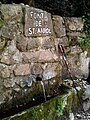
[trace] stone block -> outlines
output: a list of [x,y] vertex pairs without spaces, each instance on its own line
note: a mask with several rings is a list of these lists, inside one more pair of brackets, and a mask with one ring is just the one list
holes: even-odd
[[16,42],[13,40],[9,42],[7,47],[5,48],[1,56],[1,62],[5,64],[9,65],[17,63],[21,63],[22,61],[22,54],[16,47]]
[[53,34],[53,29],[51,15],[52,14],[48,13],[45,11],[31,7],[27,7],[26,5],[24,12],[25,16],[25,26],[24,33],[25,31],[25,36],[44,36]]
[[12,60],[11,61],[10,56],[8,56],[2,55],[1,61],[0,62],[8,65],[9,65],[13,63],[11,62]]
[[20,76],[25,75],[29,75],[30,73],[30,68],[29,64],[21,64],[17,66],[15,70],[14,68],[14,73],[17,77],[17,75],[22,75]]
[[0,77],[5,78],[6,78],[10,77],[11,71],[10,66],[8,66],[4,64],[0,64]]
[[57,51],[58,49],[58,44],[62,44],[64,46],[68,46],[69,45],[68,40],[68,38],[67,37],[63,37],[61,38],[55,38],[55,44]]
[[37,52],[22,52],[22,54],[23,58],[22,56],[23,62],[27,63],[28,62],[37,62],[39,57],[39,51],[35,51]]
[[18,50],[23,52],[24,50],[25,52],[27,48],[28,38],[25,38],[22,34],[21,36],[17,36],[16,39],[16,46],[18,49]]
[[76,32],[67,32],[67,36],[74,37],[85,37],[86,35],[84,33]]
[[41,38],[41,48],[44,49],[50,49],[55,47],[55,42],[53,38],[48,36]]
[[43,40],[40,40],[44,38],[40,37],[34,38],[28,37],[30,38],[24,37],[22,34],[21,36],[17,36],[16,39],[16,46],[20,52],[21,51],[24,52],[29,51],[33,49],[36,49],[40,47],[42,43],[41,41]]
[[57,38],[59,38],[65,36],[66,36],[66,31],[63,18],[59,16],[53,16],[53,22],[54,32]]
[[52,78],[56,76],[60,73],[61,69],[61,67],[59,63],[48,63],[44,69],[43,74],[43,80],[47,80]]
[[38,61],[43,62],[53,62],[58,60],[58,56],[56,55],[54,51],[47,50],[44,50],[40,51],[40,52],[39,56]]
[[9,23],[8,21],[8,24],[2,27],[1,30],[1,35],[5,38],[10,39],[8,40],[13,40],[17,33],[18,29],[18,28],[15,22],[13,23]]
[[41,42],[40,38],[30,38],[28,39],[27,48],[28,52],[30,50],[39,48],[41,45],[40,41]]
[[84,25],[82,19],[81,18],[71,17],[72,18],[66,17],[65,20],[65,25],[67,30],[74,31],[81,31],[82,30]]
[[72,46],[70,52],[70,54],[74,54],[72,55],[78,54],[82,52],[82,50],[79,46],[75,45],[76,46]]
[[22,22],[22,15],[23,17],[22,7],[20,5],[12,4],[2,4],[1,7],[0,11],[1,9],[1,13],[3,17],[3,18],[6,22],[11,21],[15,21]]
[[40,51],[30,52],[22,52],[23,60],[25,62],[51,62],[58,61],[58,57],[56,53],[54,51],[46,50],[38,50]]
[[37,63],[36,63],[32,66],[31,67],[31,73],[35,75],[42,75],[43,70],[41,64]]

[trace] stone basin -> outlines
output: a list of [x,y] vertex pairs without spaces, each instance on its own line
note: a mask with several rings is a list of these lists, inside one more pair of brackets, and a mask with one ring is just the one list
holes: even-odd
[[[20,110],[22,107],[20,109],[20,105],[18,108],[18,113],[8,117],[1,119],[4,120],[66,120],[70,119],[70,115],[74,115],[72,114],[78,109],[79,105],[78,99],[76,93],[74,89],[71,89],[67,87],[65,88],[65,87],[64,85],[64,90],[69,91],[62,94],[63,95],[58,95],[52,98],[47,98],[47,101],[45,102],[43,97],[40,98],[40,101],[34,103],[37,103],[35,104],[34,105],[34,107],[32,103],[26,104],[28,105],[23,106],[23,110],[22,112],[19,112],[19,108]],[[16,111],[14,110],[16,109],[11,109],[13,110],[8,112],[11,112]],[[79,94],[82,94],[82,90],[78,91],[81,93]],[[32,105],[31,106],[31,107],[28,106]]]

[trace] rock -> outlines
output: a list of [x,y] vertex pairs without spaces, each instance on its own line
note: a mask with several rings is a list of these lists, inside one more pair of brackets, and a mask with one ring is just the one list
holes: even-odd
[[4,49],[6,41],[4,40],[2,41],[0,37],[0,51]]
[[16,52],[12,57],[14,63],[22,63],[22,53],[18,52],[20,51],[18,49]]
[[54,61],[58,61],[58,57],[55,53],[54,51],[46,50],[42,50],[44,49],[34,52],[22,52],[23,57],[23,61],[26,62],[43,62],[50,61],[48,62]]
[[19,50],[23,52],[32,50],[33,49],[40,49],[38,48],[47,49],[55,47],[54,46],[54,39],[51,38],[47,36],[48,37],[41,37],[33,38],[29,37],[31,38],[26,38],[22,36],[23,37],[18,36],[20,37],[17,37],[16,41],[16,45]]
[[48,36],[44,37],[39,39],[42,39],[40,40],[41,44],[41,48],[43,49],[47,49],[54,48],[55,41],[54,40],[54,39]]
[[47,65],[44,69],[43,76],[43,80],[47,80],[52,78],[58,75],[61,69],[59,64],[57,63],[52,63],[54,64],[50,63],[48,64]]
[[0,105],[4,102],[3,99],[3,80],[4,79],[0,78]]
[[6,22],[11,21],[15,21],[22,22],[22,15],[23,17],[22,7],[20,5],[12,4],[2,4],[1,7],[1,11],[3,18]]
[[52,35],[53,33],[53,29],[51,15],[52,14],[48,13],[45,11],[31,7],[26,6],[24,11],[25,17],[25,31],[24,29],[25,33],[25,36],[41,36]]
[[58,56],[53,52],[55,51],[45,50],[41,50],[39,54],[38,62],[39,61],[40,62],[42,62],[51,61],[49,62],[53,61],[51,62],[56,61],[58,60]]
[[74,17],[70,18],[68,17],[66,18],[65,19],[65,25],[67,28],[67,30],[76,31],[81,31],[82,30],[84,25],[82,20],[83,19]]
[[84,52],[80,54],[80,62],[81,66],[80,64],[81,74],[86,78],[87,78],[89,74],[89,67],[90,57],[87,57],[87,51],[84,51]]
[[31,68],[31,73],[35,75],[42,75],[43,70],[41,66],[41,64],[34,64]]
[[86,35],[84,33],[76,32],[67,32],[67,35],[71,37],[85,37]]
[[62,44],[65,48],[65,46],[69,46],[68,39],[67,37],[64,37],[60,38],[55,38],[55,45],[58,52],[58,44]]
[[57,38],[59,38],[65,36],[66,36],[66,31],[63,18],[59,16],[55,16],[54,14],[53,19],[54,32]]
[[6,64],[11,65],[15,63],[21,63],[22,61],[22,53],[19,52],[19,51],[16,47],[15,41],[13,39],[5,49],[2,54],[1,61],[2,63]]
[[6,78],[10,77],[11,71],[9,66],[2,64],[0,64],[0,77],[5,78]]
[[79,46],[75,45],[76,46],[72,46],[71,49],[70,54],[78,54],[82,52],[82,50]]
[[25,63],[32,62],[37,62],[39,57],[39,51],[35,51],[37,52],[22,52],[22,58]]
[[24,51],[26,51],[28,42],[28,39],[26,38],[22,35],[21,36],[17,36],[16,39],[16,45],[17,49],[23,52]]
[[9,65],[12,64],[12,60],[11,60],[10,56],[8,56],[2,55],[1,62],[2,63]]
[[1,35],[5,38],[10,39],[8,40],[13,40],[17,33],[18,29],[17,25],[15,24],[17,23],[8,23],[8,24],[2,27],[1,30]]
[[[27,50],[30,50],[39,48],[41,46],[40,42],[40,38],[29,38],[28,41],[27,46]],[[42,39],[42,38],[41,37],[41,39]]]
[[70,120],[74,120],[74,114],[72,113],[71,112],[69,116]]
[[29,75],[30,73],[30,68],[29,64],[21,64],[17,66],[15,70],[14,68],[14,72],[16,76],[18,75],[22,75],[20,76],[25,75]]
[[[9,54],[12,55],[14,55],[17,50],[16,46],[16,42],[17,41],[13,40],[9,42],[7,47],[6,48],[4,52],[4,55]],[[6,53],[7,54],[5,54],[5,53]]]

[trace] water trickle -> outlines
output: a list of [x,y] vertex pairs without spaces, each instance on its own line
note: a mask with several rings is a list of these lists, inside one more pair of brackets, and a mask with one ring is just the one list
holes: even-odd
[[45,101],[47,101],[46,96],[45,86],[42,80],[41,83],[43,91]]

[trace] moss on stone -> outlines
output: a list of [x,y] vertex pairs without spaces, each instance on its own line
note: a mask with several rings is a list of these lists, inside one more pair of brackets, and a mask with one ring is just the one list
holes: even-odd
[[60,97],[62,96],[57,96],[59,97],[54,98],[49,101],[48,101],[45,103],[39,105],[31,108],[25,111],[25,113],[23,112],[22,111],[21,115],[16,114],[18,115],[15,117],[9,118],[11,117],[3,119],[4,120],[10,120],[8,119],[15,120],[56,120],[57,116],[58,117],[56,109],[59,104],[61,107],[60,102],[61,100],[62,102],[62,97],[64,96]]
[[1,18],[0,20],[0,28],[2,28],[5,23],[4,22]]
[[[79,103],[79,101],[76,93],[75,90],[71,90],[67,93],[69,94],[64,94],[60,96],[55,97],[55,98],[50,99],[50,101],[48,101],[39,105],[32,107],[23,112],[16,115],[12,117],[9,117],[2,120],[10,120],[8,119],[13,120],[55,120],[63,118],[66,120],[66,119],[68,120],[70,111],[74,112],[73,113],[77,110]],[[83,91],[84,90],[80,90],[79,93],[79,95],[81,95]]]

